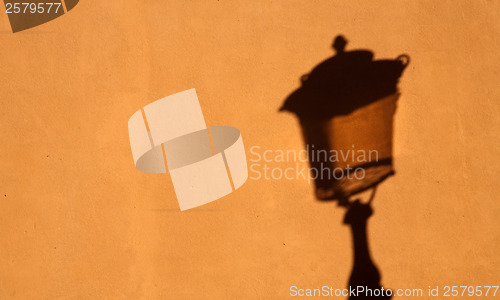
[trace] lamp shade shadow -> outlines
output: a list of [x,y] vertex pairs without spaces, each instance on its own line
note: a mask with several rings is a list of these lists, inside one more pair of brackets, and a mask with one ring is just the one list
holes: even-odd
[[314,180],[316,198],[320,200],[340,200],[375,186],[393,174],[392,153],[393,118],[396,110],[397,101],[400,95],[397,85],[410,60],[408,55],[403,54],[392,60],[373,60],[373,51],[365,50],[344,51],[348,41],[340,35],[335,38],[333,46],[337,54],[317,65],[310,73],[301,77],[301,86],[288,96],[280,110],[294,113],[299,119],[302,135],[307,148],[308,158]]

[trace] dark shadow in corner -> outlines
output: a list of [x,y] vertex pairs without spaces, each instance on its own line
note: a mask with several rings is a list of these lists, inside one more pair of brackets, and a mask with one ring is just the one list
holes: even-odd
[[[355,288],[359,286],[380,290],[381,275],[371,258],[368,245],[367,222],[373,212],[371,206],[376,186],[394,173],[392,161],[393,118],[396,110],[396,104],[400,94],[397,86],[400,78],[410,59],[405,53],[392,60],[373,60],[373,52],[368,50],[345,51],[347,40],[339,34],[332,45],[337,54],[318,65],[308,74],[301,76],[301,86],[289,95],[280,110],[293,112],[298,117],[307,151],[311,170],[314,174],[315,192],[317,200],[339,200],[339,205],[347,208],[344,223],[350,226],[353,238],[354,262],[352,273],[349,280],[349,286]],[[352,151],[369,151],[376,150],[377,157],[349,162],[331,159],[332,150],[337,153]],[[358,200],[351,201],[354,195],[369,189],[373,189],[372,198],[365,205]],[[370,295],[364,294],[354,298],[372,299]],[[328,157],[318,156],[321,151],[330,154]],[[372,297],[376,299],[391,299],[380,295]],[[345,175],[350,170],[354,170],[350,177]]]

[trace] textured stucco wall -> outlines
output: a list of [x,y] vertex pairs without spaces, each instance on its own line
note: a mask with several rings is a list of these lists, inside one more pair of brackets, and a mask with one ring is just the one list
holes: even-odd
[[499,86],[500,2],[496,1],[156,1],[88,1],[82,1],[68,14],[39,27],[12,35],[6,14],[0,14],[0,191],[0,298],[53,298],[276,299],[289,297],[289,287],[346,286],[352,261],[349,229],[341,224],[344,210],[333,204],[314,201],[312,189],[305,180],[281,181],[250,180],[232,195],[191,211],[180,213],[169,175],[142,174],[134,168],[128,140],[127,120],[138,108],[169,94],[196,87],[208,125],[233,125],[241,130],[249,158],[249,147],[257,145],[265,149],[303,149],[298,124],[292,115],[276,112],[286,96],[298,86],[299,77],[333,52],[329,47],[334,36],[342,32],[349,40],[348,48],[370,48],[377,58],[393,58],[404,52],[413,58],[400,84],[401,94],[395,121],[395,153],[396,175],[380,186],[374,204],[375,214],[368,224],[372,253],[382,273],[384,286],[391,288],[426,288],[430,285],[498,285],[500,280],[498,178]]

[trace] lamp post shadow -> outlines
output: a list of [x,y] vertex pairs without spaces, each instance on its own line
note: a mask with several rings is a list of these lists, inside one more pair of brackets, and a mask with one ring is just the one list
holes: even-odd
[[[391,296],[379,294],[375,296],[373,291],[379,291],[378,294],[382,290],[381,279],[381,275],[377,267],[373,261],[370,252],[367,231],[368,220],[373,214],[373,210],[371,206],[371,200],[367,203],[361,203],[358,199],[353,202],[349,203],[347,212],[345,214],[343,223],[349,226],[352,234],[353,260],[353,265],[349,280],[348,286],[354,289],[361,286],[365,291],[363,295],[351,296],[347,299],[391,299]],[[368,293],[368,288],[373,292]]]
[[[326,201],[338,201],[339,206],[347,208],[343,222],[351,229],[354,260],[353,268],[349,280],[349,286],[353,288],[360,286],[366,289],[381,290],[381,273],[374,263],[370,254],[367,232],[367,223],[373,213],[372,204],[376,187],[394,173],[392,154],[393,136],[393,122],[399,97],[398,82],[411,59],[405,54],[400,55],[395,59],[374,60],[372,51],[366,49],[350,51],[346,51],[347,40],[340,34],[334,40],[332,46],[336,54],[320,63],[310,72],[300,77],[301,85],[287,97],[280,110],[294,113],[298,118],[307,152],[311,171],[315,170],[314,182],[316,199]],[[373,188],[372,195],[368,203],[363,203],[352,196]],[[361,298],[390,299],[390,296],[362,294],[348,299]],[[353,161],[347,161],[325,156],[320,157],[319,153],[335,154],[335,158],[348,157],[352,153]],[[364,153],[363,159],[354,160],[354,153]],[[376,151],[376,157],[365,157],[371,151]],[[354,170],[349,177],[349,170]]]

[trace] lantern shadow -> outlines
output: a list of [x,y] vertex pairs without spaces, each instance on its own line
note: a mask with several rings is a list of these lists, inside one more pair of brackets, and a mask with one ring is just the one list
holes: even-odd
[[[301,85],[287,97],[280,111],[290,111],[298,117],[309,160],[311,175],[314,179],[315,195],[318,200],[337,200],[339,205],[348,208],[343,222],[350,227],[353,243],[354,263],[348,286],[355,288],[361,286],[374,290],[380,290],[381,274],[372,260],[369,250],[367,232],[367,221],[373,213],[371,206],[376,186],[394,173],[392,161],[393,131],[393,120],[399,95],[397,84],[410,59],[405,53],[392,60],[373,60],[373,52],[369,50],[345,51],[347,40],[339,34],[332,45],[337,54],[318,64],[312,71],[300,78]],[[368,203],[363,203],[357,199],[352,202],[353,196],[368,189],[374,190]],[[364,295],[350,298],[364,298],[389,299],[390,297]],[[373,151],[374,156],[366,156]]]
[[[309,160],[311,170],[315,172],[314,180],[316,197],[320,200],[340,200],[373,187],[395,173],[392,164],[392,149],[393,119],[399,94],[397,86],[399,79],[409,62],[409,55],[403,54],[392,60],[373,60],[373,52],[369,50],[345,51],[346,39],[340,35],[335,38],[333,46],[337,54],[317,65],[310,73],[301,77],[301,86],[289,95],[280,110],[292,112],[298,117]],[[343,176],[347,171],[358,176]]]

